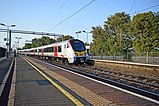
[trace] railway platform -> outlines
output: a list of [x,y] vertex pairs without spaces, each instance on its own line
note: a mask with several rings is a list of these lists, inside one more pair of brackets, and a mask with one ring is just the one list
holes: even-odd
[[5,59],[7,58],[5,57],[1,57],[0,60],[0,62],[4,60]]
[[[88,77],[86,77],[70,71],[66,69],[63,69],[48,63],[37,59],[25,56],[18,56],[14,59],[13,57],[11,58],[4,59],[4,60],[0,62],[0,67],[2,65],[1,64],[6,65],[6,63],[11,64],[13,59],[14,60],[15,60],[14,70],[13,72],[9,94],[7,98],[7,105],[10,106],[22,106],[26,105],[33,106],[41,105],[48,106],[93,106],[91,105],[100,106],[117,106],[124,105],[122,106],[132,105],[130,106],[139,105],[150,105],[157,106],[159,102],[154,101],[142,96],[133,93],[117,87],[96,80]],[[5,106],[1,101],[0,100],[0,105]],[[6,70],[8,70],[10,66],[6,66]]]
[[11,57],[9,58],[0,58],[0,85],[1,85],[9,69],[11,62],[13,58]]
[[7,99],[6,99],[9,93],[8,94],[9,90],[10,84],[8,83],[12,75],[12,67],[14,62],[14,58],[12,57],[8,57],[10,58],[2,57],[4,58],[0,58],[0,105],[5,104],[3,103],[7,101]]
[[66,89],[61,89],[66,87],[56,80],[52,78],[51,79],[39,72],[38,72],[39,70],[34,68],[26,61],[22,58],[20,57],[16,57],[15,62],[15,66],[12,83],[11,90],[9,97],[9,100],[8,105],[22,106],[26,105],[33,106],[37,105],[58,106],[66,106],[85,105],[92,105],[79,96],[70,94]]

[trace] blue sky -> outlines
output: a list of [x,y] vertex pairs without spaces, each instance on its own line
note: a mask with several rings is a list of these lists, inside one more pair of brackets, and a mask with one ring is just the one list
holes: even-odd
[[[131,8],[132,4],[133,4],[134,0],[95,0],[92,4],[88,6],[66,21],[55,28],[51,29],[60,22],[67,18],[67,17],[71,15],[87,4],[93,0],[0,0],[0,23],[4,23],[10,25],[15,23],[16,27],[10,29],[17,29],[31,31],[49,32],[67,35],[67,34],[72,36],[76,38],[76,31],[80,31],[84,30],[87,31],[91,31],[91,27],[94,26],[103,25],[104,21],[111,15],[113,15],[118,12],[125,12],[129,14],[130,11],[130,15],[131,17],[133,13],[143,9],[159,4],[159,0],[135,0],[135,4],[134,5],[131,10]],[[12,34],[12,43],[13,45],[15,41],[18,41],[14,38],[17,36],[23,37],[20,41],[20,47],[24,46],[25,41],[28,40],[32,40],[30,39],[41,37],[41,36],[36,35]],[[0,46],[4,46],[5,42],[3,41],[6,36],[6,33],[4,33],[0,32]],[[85,33],[81,33],[80,35],[79,33],[79,39],[83,40],[85,43],[86,39],[86,35]],[[146,12],[151,11],[155,12],[159,11],[159,6],[142,12]],[[91,42],[92,38],[90,33],[89,35],[89,40],[87,41]],[[5,28],[4,26],[0,26],[0,28]]]

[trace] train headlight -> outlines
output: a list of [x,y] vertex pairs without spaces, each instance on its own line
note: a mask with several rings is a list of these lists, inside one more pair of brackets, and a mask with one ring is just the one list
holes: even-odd
[[86,56],[87,54],[88,53],[83,54]]
[[79,54],[75,53],[76,56],[79,56],[77,55]]

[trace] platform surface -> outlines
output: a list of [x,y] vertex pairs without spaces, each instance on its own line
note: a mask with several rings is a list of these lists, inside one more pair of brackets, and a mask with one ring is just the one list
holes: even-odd
[[42,105],[49,106],[47,105],[54,106],[74,106],[75,104],[61,92],[53,85],[47,80],[38,72],[25,61],[22,58],[18,57],[16,59],[16,79],[15,90],[14,105],[17,106],[31,105],[33,106],[38,105]]
[[4,58],[2,59],[1,57],[0,62],[0,85],[1,85],[8,71],[12,61],[13,57],[8,57],[10,58]]

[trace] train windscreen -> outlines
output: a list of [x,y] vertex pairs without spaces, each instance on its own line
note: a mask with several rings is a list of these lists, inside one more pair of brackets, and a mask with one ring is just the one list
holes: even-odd
[[83,42],[79,40],[71,40],[72,46],[75,51],[85,51],[85,46]]

